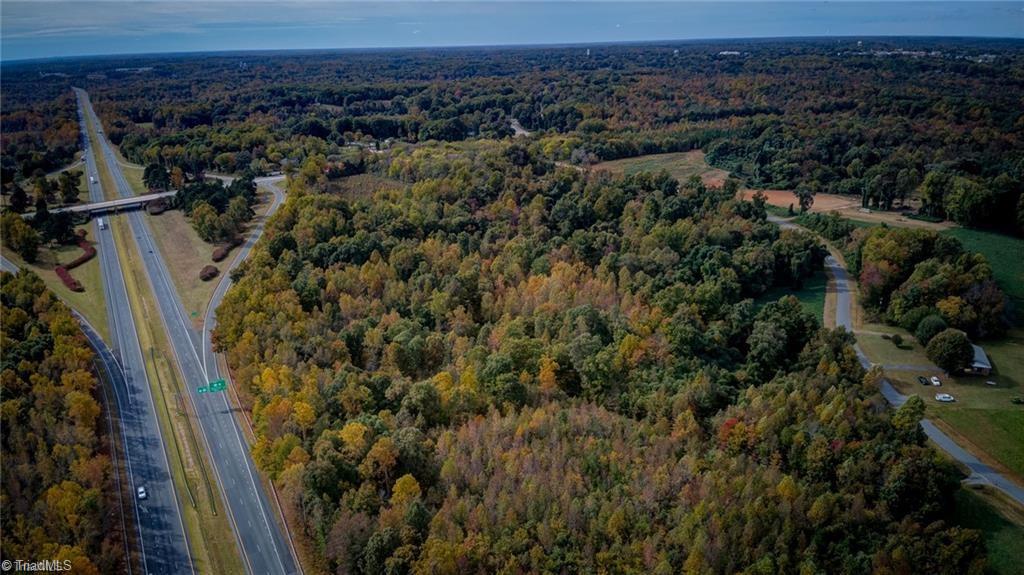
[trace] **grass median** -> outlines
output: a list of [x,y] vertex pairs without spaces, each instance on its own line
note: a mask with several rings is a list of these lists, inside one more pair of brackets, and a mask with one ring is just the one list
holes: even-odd
[[[244,573],[243,566],[231,525],[221,503],[215,499],[219,492],[212,475],[204,473],[203,467],[210,467],[206,454],[192,439],[198,422],[187,398],[181,398],[176,385],[178,375],[170,353],[170,347],[128,221],[124,215],[110,216],[110,225],[118,250],[128,296],[138,335],[156,413],[164,440],[172,477],[179,499],[183,522],[188,533],[191,550],[197,571],[203,573]],[[100,179],[108,198],[116,187],[104,161],[100,161],[98,167]],[[94,126],[89,124],[90,135],[95,138]],[[172,404],[172,398],[180,398]]]
[[216,479],[202,468],[210,466],[206,456],[192,439],[198,422],[187,398],[181,397],[175,384],[178,377],[173,361],[166,350],[170,348],[140,260],[127,222],[119,217],[112,227],[121,257],[125,280],[158,419],[165,442],[172,475],[180,497],[182,515],[187,527],[197,571],[214,573],[242,573],[243,569],[230,523],[221,503],[216,500],[218,489],[213,483]]

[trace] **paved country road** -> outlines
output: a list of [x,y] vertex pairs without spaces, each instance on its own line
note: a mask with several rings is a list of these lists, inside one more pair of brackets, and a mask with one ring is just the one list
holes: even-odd
[[[193,327],[181,303],[168,270],[143,213],[135,211],[126,215],[154,295],[161,320],[165,328],[174,358],[185,381],[189,397],[195,408],[205,444],[222,491],[246,569],[257,575],[297,573],[298,569],[250,456],[249,450],[224,392],[199,394],[197,389],[215,378],[215,373],[210,373],[201,357],[204,337]],[[136,195],[125,178],[112,148],[98,129],[100,136],[98,144],[121,198]],[[100,125],[86,93],[79,91],[80,101],[96,126]],[[274,206],[281,200],[276,194]]]
[[[98,354],[115,378],[114,386],[126,449],[126,463],[137,520],[141,557],[145,574],[178,574],[195,572],[173,482],[148,378],[120,264],[120,259],[111,228],[99,230],[97,225],[94,229],[98,250],[111,337],[111,351]],[[93,146],[88,137],[83,110],[83,92],[76,91],[79,101],[79,117],[85,154],[88,187],[91,201],[103,201],[103,193],[99,183],[90,181],[89,176],[97,174]],[[103,343],[91,329],[85,333],[95,347]],[[148,495],[147,500],[139,500],[134,494],[139,486],[145,487]],[[112,358],[116,365],[109,365]]]
[[[921,425],[927,437],[944,451],[970,471],[967,482],[975,484],[988,484],[1003,492],[1019,504],[1024,506],[1024,489],[1001,474],[958,445],[954,440],[938,428],[928,419],[922,419]],[[836,291],[836,324],[853,333],[852,310],[854,303],[851,296],[853,292],[853,282],[846,270],[833,256],[827,256],[825,263],[826,269],[833,279]],[[887,401],[897,408],[903,405],[909,397],[897,391],[888,379],[883,378],[880,383],[880,391]],[[857,344],[853,347],[861,363],[867,369],[873,365]],[[794,223],[770,215],[769,220],[785,228],[799,228]]]
[[14,274],[18,274],[19,268],[15,264],[1,255],[0,256],[0,271],[5,271]]

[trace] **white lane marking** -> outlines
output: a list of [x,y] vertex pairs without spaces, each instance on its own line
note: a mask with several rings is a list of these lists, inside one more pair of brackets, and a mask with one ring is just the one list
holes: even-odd
[[[179,502],[177,497],[173,497],[179,520],[179,524],[185,545],[186,553],[188,557],[189,567],[193,575],[195,574],[195,567],[188,542],[188,538],[184,528]],[[133,351],[137,353],[136,359],[138,360],[137,366],[143,364],[142,353],[134,320],[127,323],[134,334],[134,342]],[[154,403],[151,396],[148,392],[149,390],[148,379],[143,369],[143,377],[146,383],[144,387],[144,396],[148,396],[150,400],[149,403],[153,423],[157,421],[157,416]],[[159,424],[156,425],[157,434],[160,439],[162,453],[164,458],[165,468],[169,475],[171,469],[166,451],[166,444],[163,438]],[[117,259],[118,263],[117,269],[121,278],[121,283],[126,296],[127,292],[123,271],[120,265],[120,259],[119,255]],[[99,121],[92,110],[86,94],[85,101],[88,104],[95,123],[99,126]],[[117,253],[116,242],[114,245],[114,252]],[[105,141],[101,140],[101,145],[106,145]],[[110,164],[107,160],[107,166],[110,170]],[[140,540],[141,538],[141,527],[140,529]],[[173,481],[171,484],[173,491]]]

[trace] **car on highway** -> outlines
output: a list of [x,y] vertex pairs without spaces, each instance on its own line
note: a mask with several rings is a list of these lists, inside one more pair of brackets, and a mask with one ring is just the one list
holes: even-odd
[[148,498],[148,495],[146,490],[144,486],[139,486],[137,490],[137,495],[139,500],[144,500]]
[[946,393],[940,393],[935,395],[936,401],[948,403],[951,402],[955,402],[955,398],[951,395]]
[[941,386],[941,382],[939,378],[936,376],[932,376],[930,379],[931,384],[934,386]]
[[917,379],[920,384],[925,386],[930,385],[930,382],[926,378],[922,376],[918,376]]

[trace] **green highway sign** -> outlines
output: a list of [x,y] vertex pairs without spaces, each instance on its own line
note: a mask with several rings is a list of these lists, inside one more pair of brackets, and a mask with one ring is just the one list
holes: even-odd
[[224,379],[213,380],[209,385],[210,392],[222,391],[226,389],[226,383]]
[[207,386],[202,386],[197,388],[197,392],[200,394],[208,393],[210,390]]

